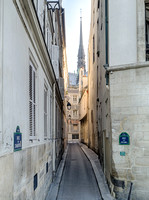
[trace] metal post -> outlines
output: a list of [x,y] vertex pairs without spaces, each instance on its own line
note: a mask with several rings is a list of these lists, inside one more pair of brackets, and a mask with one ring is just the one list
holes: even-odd
[[3,0],[1,0],[0,3],[0,145],[2,141],[3,143],[3,23],[4,23],[3,19],[4,5]]
[[131,196],[132,187],[133,183],[131,182],[129,193],[128,198],[128,200],[130,200]]

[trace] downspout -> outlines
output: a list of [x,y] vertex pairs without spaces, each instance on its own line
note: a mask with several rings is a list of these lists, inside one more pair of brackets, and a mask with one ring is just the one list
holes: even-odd
[[108,74],[107,69],[109,66],[109,55],[108,48],[109,44],[108,37],[109,32],[108,23],[108,0],[105,0],[105,63],[104,67],[106,71],[105,75],[106,81],[106,85],[110,84],[109,83],[109,72]]
[[55,128],[56,127],[55,124],[56,123],[55,118],[55,109],[56,105],[55,92],[55,82],[53,85],[53,130],[52,139],[53,145],[52,143],[53,149],[52,147],[53,156],[52,154],[53,166],[53,178],[55,175],[56,167],[55,166],[56,156],[55,152],[56,153],[55,149],[56,151],[55,147],[56,149],[55,141],[56,132],[55,134],[56,131]]
[[0,146],[2,145],[3,141],[3,22],[4,24],[3,16],[4,4],[3,0],[1,1],[0,2]]

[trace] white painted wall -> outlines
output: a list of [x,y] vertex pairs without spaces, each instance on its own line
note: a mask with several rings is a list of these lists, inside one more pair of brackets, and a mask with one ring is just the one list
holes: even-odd
[[[15,1],[6,0],[4,1],[0,1],[0,28],[3,27],[0,31],[0,109],[0,185],[0,199],[10,200],[25,199],[44,199],[49,186],[52,180],[52,173],[53,169],[52,164],[52,130],[54,134],[55,127],[53,127],[53,123],[50,123],[51,119],[55,120],[51,114],[52,105],[50,108],[50,104],[51,96],[53,102],[53,94],[52,83],[57,80],[53,80],[54,75],[50,74],[52,68],[49,63],[49,67],[43,57],[45,56],[38,47],[42,42],[37,45],[37,35],[35,35],[34,30],[29,25],[21,8],[20,1],[16,1],[18,2],[20,14],[25,18],[26,28],[23,24],[14,3]],[[36,109],[36,136],[34,140],[30,141],[29,122],[29,67],[31,61],[33,63],[36,69],[36,98],[37,102]],[[46,83],[48,90],[48,135],[46,139],[44,136],[44,84]],[[20,130],[22,134],[22,150],[14,153],[13,140],[13,136],[17,126],[20,126]],[[38,173],[38,186],[35,192],[33,186],[34,175]],[[57,102],[61,108],[61,99],[56,92]],[[61,142],[56,146],[58,154],[59,154],[61,146]],[[48,172],[46,172],[46,165],[48,162]],[[56,157],[53,157],[53,162],[55,162]],[[38,40],[43,39],[40,36]],[[3,68],[3,74],[1,73]]]
[[136,18],[137,20],[136,11],[136,0],[123,0],[125,1],[119,0],[109,0],[109,65],[112,66],[125,64],[134,63],[137,61],[137,35]]

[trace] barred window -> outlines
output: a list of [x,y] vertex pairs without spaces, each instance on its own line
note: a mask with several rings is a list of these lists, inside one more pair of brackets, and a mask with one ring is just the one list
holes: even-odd
[[72,134],[72,139],[79,139],[79,134]]
[[30,136],[35,136],[36,134],[36,70],[34,66],[32,65],[30,65],[29,68],[29,126]]
[[45,84],[44,87],[44,137],[47,137],[47,129],[48,115],[48,104],[47,106],[48,100],[48,90]]

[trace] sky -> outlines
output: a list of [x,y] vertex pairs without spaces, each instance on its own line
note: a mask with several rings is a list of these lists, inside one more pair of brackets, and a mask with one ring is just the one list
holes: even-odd
[[65,14],[66,42],[67,61],[68,67],[68,71],[71,72],[77,71],[77,59],[79,45],[80,33],[80,9],[82,9],[82,20],[83,38],[83,42],[85,54],[86,64],[86,70],[87,68],[87,61],[88,43],[89,37],[90,21],[91,1],[92,0],[63,0],[62,3],[63,8],[65,8]]

